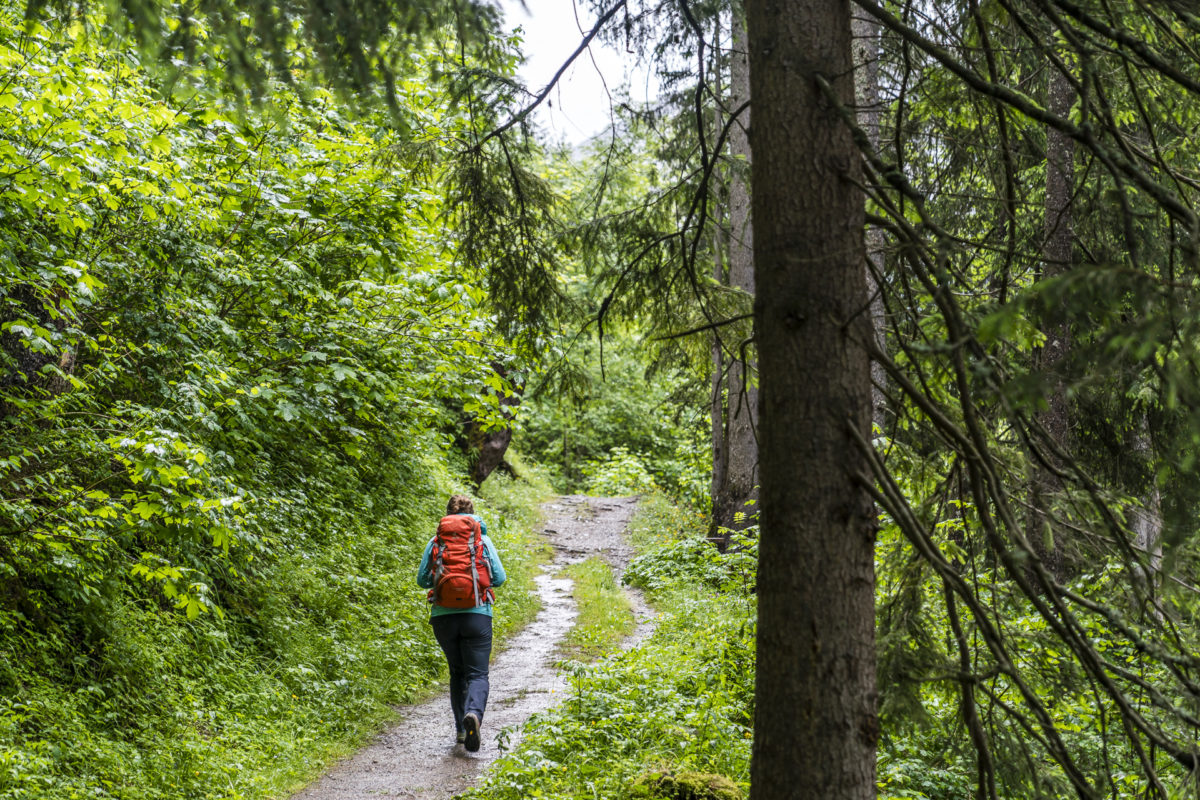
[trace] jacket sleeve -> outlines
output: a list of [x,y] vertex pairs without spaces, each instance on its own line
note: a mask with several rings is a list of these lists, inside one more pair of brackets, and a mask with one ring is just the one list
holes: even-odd
[[431,552],[434,541],[435,540],[431,539],[424,551],[417,575],[417,583],[420,587],[428,589],[433,587],[431,556]]
[[490,538],[485,535],[483,538],[483,543],[491,574],[491,586],[497,587],[504,583],[507,577],[506,572],[496,549]]

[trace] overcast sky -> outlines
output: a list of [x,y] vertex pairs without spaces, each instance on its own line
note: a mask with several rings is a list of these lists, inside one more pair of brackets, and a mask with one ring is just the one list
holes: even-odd
[[[619,90],[626,85],[633,100],[644,101],[655,88],[645,69],[636,69],[636,55],[594,40],[588,53],[580,54],[549,98],[549,107],[544,103],[536,113],[536,122],[547,132],[550,143],[564,141],[577,144],[604,130],[609,124],[609,94],[619,101]],[[578,6],[576,0],[526,0],[524,10],[519,0],[503,0],[508,28],[524,28],[524,50],[527,60],[520,73],[530,90],[536,93],[546,85],[557,70],[578,46],[585,34],[594,25],[594,17],[587,8]]]

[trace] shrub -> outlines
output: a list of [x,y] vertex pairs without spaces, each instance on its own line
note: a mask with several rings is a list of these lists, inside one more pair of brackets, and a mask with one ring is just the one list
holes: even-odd
[[606,496],[619,496],[649,493],[656,488],[654,479],[644,465],[640,457],[623,447],[618,446],[611,449],[603,460],[588,460],[582,468],[588,493]]

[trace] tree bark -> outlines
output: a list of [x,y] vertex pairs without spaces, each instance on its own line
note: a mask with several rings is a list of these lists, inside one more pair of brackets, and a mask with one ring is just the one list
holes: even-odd
[[867,459],[856,441],[869,437],[871,408],[870,366],[865,344],[872,335],[867,305],[861,160],[849,132],[818,86],[827,79],[841,104],[854,102],[848,0],[745,0],[755,121],[751,129],[756,329],[759,341],[761,512],[755,735],[751,772],[752,799],[864,800],[875,796],[876,714],[873,547],[876,523],[871,499],[859,476],[867,473]]
[[[714,526],[736,531],[749,525],[758,494],[757,390],[755,374],[757,365],[753,346],[734,341],[727,343],[736,351],[731,353],[725,388],[725,457],[723,484],[714,496],[713,510]],[[729,209],[730,234],[728,240],[729,285],[753,296],[755,292],[750,192],[748,183],[750,178],[749,109],[745,109],[733,125],[729,137],[729,149],[734,163],[730,172]],[[730,108],[738,108],[750,98],[750,80],[744,19],[734,10],[731,26]],[[737,513],[742,511],[748,517],[738,520]]]
[[[880,27],[876,18],[854,9],[851,23],[852,31],[855,85],[856,113],[858,125],[864,132],[872,148],[878,151],[880,146],[880,118],[878,72],[880,36]],[[885,310],[880,284],[884,271],[885,232],[877,226],[869,226],[866,230],[866,266],[871,318],[875,346],[882,352],[886,352],[885,327],[886,323]],[[872,421],[875,428],[882,429],[885,422],[886,404],[886,371],[881,363],[873,361],[871,365],[872,393]]]
[[[1161,612],[1156,600],[1160,586],[1160,576],[1163,558],[1163,534],[1162,500],[1153,468],[1150,468],[1150,484],[1141,506],[1133,509],[1133,529],[1135,536],[1134,546],[1143,554],[1145,565],[1141,572],[1146,584],[1146,595],[1154,606],[1148,611],[1158,617]],[[1154,457],[1148,415],[1143,411],[1133,445],[1135,453],[1148,464],[1154,464]]]
[[[0,350],[8,357],[4,360],[11,365],[6,369],[0,369],[0,390],[31,396],[41,393],[48,395],[62,394],[70,389],[70,383],[57,375],[47,375],[42,372],[47,365],[57,362],[57,366],[66,375],[73,374],[76,358],[76,350],[66,346],[56,354],[31,350],[19,336],[11,332],[0,333]],[[8,287],[7,291],[12,305],[0,306],[0,324],[20,321],[43,326],[60,332],[66,328],[67,322],[62,316],[61,302],[64,298],[62,289],[47,291],[31,284],[21,284]],[[0,420],[13,412],[8,403],[0,400]]]
[[[712,370],[710,408],[712,448],[712,471],[709,495],[712,509],[709,539],[723,549],[727,543],[720,531],[722,523],[719,513],[727,488],[728,462],[729,453],[726,433],[727,419],[725,409],[725,385],[726,377],[724,352],[721,330],[717,329],[712,332]],[[714,218],[718,223],[713,225],[713,278],[717,285],[727,286],[728,231],[719,222],[723,219],[719,190],[713,190]],[[718,136],[726,122],[719,109],[714,109],[714,135]],[[720,41],[719,29],[714,37],[714,41]]]
[[[718,511],[722,506],[723,499],[726,493],[728,467],[728,451],[725,433],[726,420],[724,400],[725,388],[725,374],[723,353],[719,332],[715,332],[713,336],[712,355],[712,375],[710,406],[713,461],[710,494],[713,510],[710,540],[721,541],[718,532],[721,523]],[[714,260],[714,276],[719,282],[724,282],[724,275],[721,261],[719,257]]]
[[[1071,267],[1073,244],[1073,176],[1074,142],[1063,133],[1047,127],[1043,261],[1043,278],[1050,278],[1065,274]],[[1046,339],[1037,357],[1037,368],[1051,379],[1046,409],[1038,413],[1037,419],[1048,435],[1061,448],[1069,451],[1071,439],[1069,405],[1062,373],[1070,346],[1070,331],[1066,322],[1055,322],[1045,331]],[[1039,508],[1064,489],[1061,480],[1050,470],[1038,465],[1034,471],[1034,485],[1029,537],[1035,552],[1052,575],[1062,581],[1067,572],[1062,543],[1045,534],[1047,517]],[[1067,76],[1052,68],[1047,91],[1047,107],[1052,114],[1066,117],[1074,101],[1073,88]]]

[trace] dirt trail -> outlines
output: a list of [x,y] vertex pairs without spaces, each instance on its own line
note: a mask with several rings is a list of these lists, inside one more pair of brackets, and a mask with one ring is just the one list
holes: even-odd
[[[493,655],[490,671],[490,697],[482,731],[483,743],[479,752],[473,754],[454,744],[449,702],[443,693],[423,704],[408,707],[401,722],[380,734],[373,743],[338,764],[316,782],[294,796],[291,800],[365,800],[376,798],[444,800],[469,787],[499,752],[497,737],[504,731],[508,748],[516,746],[522,724],[532,714],[558,704],[568,686],[554,668],[555,648],[574,622],[577,612],[570,595],[571,581],[553,577],[565,565],[599,554],[620,574],[633,553],[622,536],[636,505],[636,498],[595,498],[565,495],[545,504],[545,532],[554,550],[554,559],[535,581],[544,606],[533,623],[511,640],[504,651]],[[632,593],[638,618],[638,628],[625,644],[632,647],[651,631],[651,613],[639,595]]]

